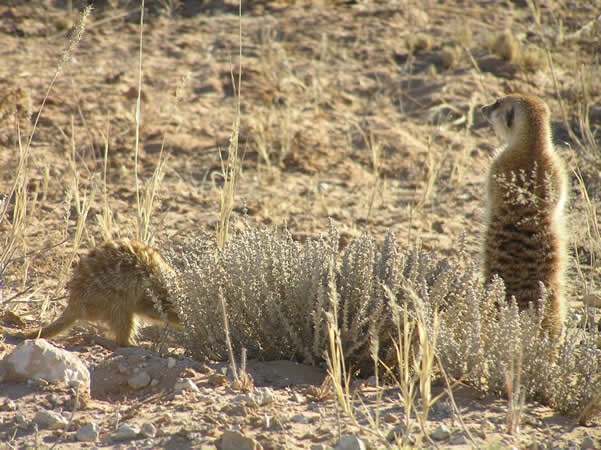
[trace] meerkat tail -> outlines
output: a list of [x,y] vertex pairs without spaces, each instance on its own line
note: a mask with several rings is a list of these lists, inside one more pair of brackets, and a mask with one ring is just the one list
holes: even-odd
[[22,333],[25,339],[47,338],[55,336],[70,329],[78,319],[69,313],[69,309],[67,308],[59,318],[50,324],[40,329],[39,328]]

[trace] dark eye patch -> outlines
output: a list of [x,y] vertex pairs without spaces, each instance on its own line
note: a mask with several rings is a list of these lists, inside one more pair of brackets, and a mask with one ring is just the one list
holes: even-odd
[[514,120],[514,108],[512,107],[506,111],[505,116],[506,123],[508,128],[511,128]]
[[490,110],[491,112],[497,109],[500,105],[500,100],[496,100],[495,103],[494,103],[490,106]]

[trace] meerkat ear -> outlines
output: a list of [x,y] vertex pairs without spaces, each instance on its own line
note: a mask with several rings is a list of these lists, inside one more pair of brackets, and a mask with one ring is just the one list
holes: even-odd
[[506,123],[508,128],[511,128],[513,123],[514,117],[514,108],[512,105],[506,112],[505,117]]

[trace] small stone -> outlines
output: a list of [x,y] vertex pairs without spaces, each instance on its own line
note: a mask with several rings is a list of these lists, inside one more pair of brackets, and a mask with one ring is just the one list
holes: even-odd
[[175,368],[176,364],[176,360],[174,358],[170,357],[167,360],[167,366],[170,370],[171,369]]
[[14,401],[10,399],[5,399],[3,409],[6,411],[16,411],[16,405]]
[[149,385],[151,381],[151,377],[147,372],[143,371],[129,378],[127,382],[130,387],[137,390],[145,387]]
[[156,435],[156,427],[151,423],[146,423],[142,426],[141,430],[141,434],[145,437],[150,438],[154,438]]
[[452,436],[451,437],[449,443],[452,445],[465,445],[467,442],[465,436],[462,434],[456,434]]
[[595,293],[591,293],[586,295],[582,298],[582,300],[585,305],[594,307],[599,308],[601,308],[601,294]]
[[223,434],[221,440],[221,450],[259,450],[263,447],[256,441],[250,438],[243,435],[238,431],[226,430]]
[[440,441],[448,439],[450,436],[450,432],[447,426],[445,425],[439,425],[436,429],[430,436],[433,440]]
[[99,428],[97,424],[93,423],[88,423],[77,430],[76,435],[76,440],[83,442],[97,442],[99,433]]
[[342,435],[338,443],[334,449],[341,450],[366,450],[366,447],[364,443],[360,438],[355,435]]
[[581,449],[593,449],[597,448],[593,439],[589,436],[585,436],[580,446]]
[[133,425],[126,424],[122,424],[119,428],[116,433],[113,434],[113,439],[117,441],[123,441],[128,440],[135,439],[139,433],[139,429],[137,426]]
[[398,418],[396,415],[389,413],[388,413],[384,415],[383,420],[386,423],[390,423],[390,424],[398,422]]
[[305,415],[301,414],[296,414],[290,418],[290,421],[296,423],[307,424],[309,421]]
[[213,374],[208,377],[208,381],[211,385],[216,386],[223,386],[227,384],[228,383],[228,379],[226,375],[216,373],[214,374]]
[[213,369],[206,364],[202,364],[202,365],[196,368],[196,371],[201,374],[205,374],[206,375],[211,374],[215,371]]
[[51,430],[64,428],[68,423],[67,419],[57,412],[44,410],[39,410],[32,421],[42,428],[50,429]]
[[192,380],[188,379],[184,380],[183,380],[176,382],[174,388],[175,392],[191,391],[196,392],[200,392],[200,391],[198,387]]
[[264,388],[256,388],[254,392],[247,394],[246,399],[248,404],[252,406],[265,406],[271,404],[275,401],[275,394],[272,389],[266,387]]

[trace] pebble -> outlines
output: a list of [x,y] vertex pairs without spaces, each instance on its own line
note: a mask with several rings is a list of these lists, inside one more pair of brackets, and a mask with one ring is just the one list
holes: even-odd
[[582,298],[582,300],[585,305],[594,307],[599,308],[601,308],[601,294],[595,293],[591,293],[586,295]]
[[433,440],[440,441],[448,439],[450,436],[450,432],[447,426],[445,425],[439,425],[436,429],[430,436]]
[[581,449],[593,449],[597,448],[594,441],[590,436],[586,436],[583,440],[581,445]]
[[113,434],[112,438],[117,441],[123,441],[128,440],[135,439],[139,433],[139,429],[137,426],[133,425],[126,424],[122,424],[117,431]]
[[468,442],[467,441],[465,437],[463,434],[457,434],[452,436],[449,442],[452,445],[464,445]]
[[264,406],[271,404],[275,401],[275,395],[272,389],[266,387],[263,388],[257,388],[251,393],[247,394],[247,403],[251,405]]
[[191,380],[189,379],[185,379],[187,380],[181,380],[175,383],[175,384],[174,388],[175,392],[180,392],[187,391],[200,392],[200,390],[196,384]]
[[14,401],[10,399],[5,399],[4,404],[4,408],[2,408],[6,411],[16,411],[16,405]]
[[216,386],[222,386],[227,384],[228,383],[228,379],[226,375],[216,373],[214,374],[213,374],[208,377],[208,381],[211,385]]
[[76,440],[83,442],[95,442],[98,440],[99,432],[99,428],[97,424],[93,423],[88,423],[77,430],[76,435]]
[[366,450],[366,446],[364,442],[360,438],[355,435],[342,435],[337,445],[336,445],[335,449],[340,450]]
[[130,387],[137,390],[145,387],[149,385],[151,381],[151,377],[147,372],[143,371],[129,378],[127,382]]
[[383,420],[386,423],[390,423],[390,424],[399,422],[398,421],[398,417],[395,415],[391,413],[388,413],[384,415]]
[[150,438],[154,438],[156,435],[156,431],[157,433],[156,427],[151,423],[146,423],[142,426],[141,430],[141,434],[145,437]]
[[170,357],[167,360],[167,366],[170,370],[171,369],[175,368],[176,364],[176,360],[174,358]]
[[221,450],[259,450],[263,447],[256,441],[249,437],[245,436],[238,431],[226,430],[223,434],[221,440]]
[[67,425],[68,422],[67,419],[57,412],[44,410],[39,410],[32,421],[42,428],[51,429],[51,430],[63,428]]
[[296,414],[290,418],[290,421],[296,423],[306,424],[310,421],[308,419],[305,415],[301,414]]

